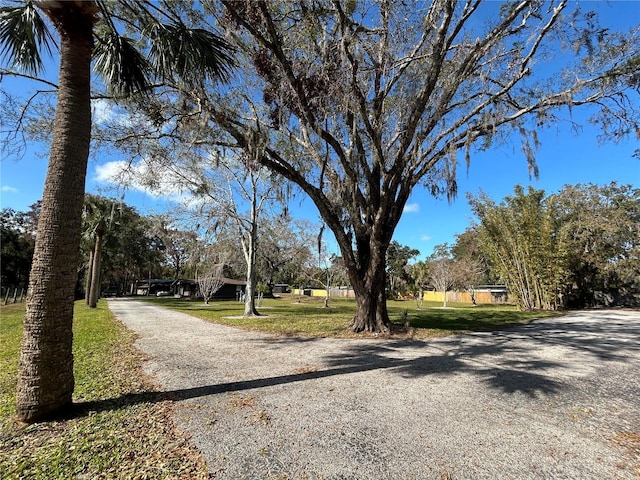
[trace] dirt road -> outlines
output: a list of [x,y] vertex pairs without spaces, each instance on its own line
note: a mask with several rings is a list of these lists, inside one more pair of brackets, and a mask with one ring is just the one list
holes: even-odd
[[225,327],[129,299],[109,299],[109,307],[122,322],[141,336],[136,345],[151,357],[146,368],[164,390],[178,397],[177,424],[191,434],[194,442],[205,456],[212,478],[235,479],[640,479],[640,456],[628,449],[640,433],[640,312],[612,310],[576,313],[505,331],[418,341],[317,339],[279,337]]

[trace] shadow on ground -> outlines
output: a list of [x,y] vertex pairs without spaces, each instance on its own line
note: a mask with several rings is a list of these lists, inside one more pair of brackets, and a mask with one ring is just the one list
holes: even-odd
[[[566,385],[551,373],[573,368],[563,360],[553,360],[538,357],[537,353],[544,345],[565,349],[569,356],[579,356],[594,364],[637,358],[640,354],[640,323],[615,311],[597,312],[585,312],[549,319],[506,331],[448,337],[430,341],[403,340],[397,341],[344,342],[349,347],[343,353],[323,357],[325,368],[313,371],[167,391],[131,393],[105,400],[76,403],[70,415],[74,417],[87,415],[93,412],[115,410],[136,404],[183,400],[224,393],[264,388],[323,378],[377,370],[387,370],[406,377],[445,376],[463,372],[477,376],[479,381],[504,394],[523,394],[531,396],[558,393]],[[300,343],[301,348],[317,339],[287,337],[266,340],[272,342]]]

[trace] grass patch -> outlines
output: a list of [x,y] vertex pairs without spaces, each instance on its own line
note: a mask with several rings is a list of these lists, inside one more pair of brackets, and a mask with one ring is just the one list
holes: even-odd
[[[217,323],[246,329],[293,336],[326,337],[361,337],[352,333],[347,329],[355,311],[355,300],[339,298],[331,299],[329,308],[323,308],[324,298],[284,296],[273,299],[264,299],[263,307],[257,310],[265,316],[242,318],[243,304],[232,300],[212,302],[209,306],[205,306],[202,301],[196,300],[169,298],[145,298],[145,300],[207,320]],[[428,338],[463,333],[492,331],[516,326],[528,323],[534,319],[556,315],[558,312],[531,312],[519,311],[512,305],[485,305],[475,307],[469,304],[457,303],[450,303],[448,308],[441,308],[441,303],[433,302],[425,302],[419,310],[414,301],[388,301],[387,305],[394,331],[401,335],[411,334],[415,338]],[[405,328],[405,321],[409,321],[409,329]]]
[[[408,315],[409,325],[417,330],[422,330],[421,334],[428,336],[437,336],[453,334],[476,332],[486,332],[504,329],[526,324],[536,319],[558,315],[558,312],[542,311],[519,311],[515,306],[507,305],[483,305],[475,306],[459,303],[449,304],[448,308],[442,308],[440,303],[425,302],[425,306],[420,309],[409,310]],[[410,302],[391,302],[390,312],[396,311]]]
[[75,478],[98,479],[166,478],[203,479],[208,477],[204,461],[182,433],[177,431],[170,420],[172,405],[168,402],[122,402],[122,396],[131,393],[144,393],[156,390],[140,369],[144,357],[133,347],[134,335],[114,320],[105,303],[94,309],[87,308],[83,302],[76,302],[74,317],[74,373],[76,381],[73,403],[93,402],[104,407],[84,410],[76,418],[29,425],[18,424],[15,419],[15,395],[18,359],[25,305],[0,306],[1,327],[0,332],[0,467],[3,479],[62,479]]

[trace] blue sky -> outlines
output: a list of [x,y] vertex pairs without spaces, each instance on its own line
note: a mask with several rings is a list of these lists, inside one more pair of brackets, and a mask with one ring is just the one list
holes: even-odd
[[[529,185],[549,193],[558,191],[565,184],[587,183],[604,184],[615,181],[640,187],[640,159],[633,157],[634,150],[640,148],[640,143],[634,138],[615,144],[598,142],[598,131],[588,126],[576,134],[564,123],[540,132],[541,145],[537,155],[539,179],[530,178],[526,161],[516,139],[513,145],[500,146],[489,151],[473,154],[468,172],[463,164],[458,169],[458,198],[450,204],[446,199],[435,199],[422,189],[415,189],[393,238],[400,243],[419,250],[422,258],[430,254],[435,245],[454,241],[455,234],[462,233],[472,221],[472,214],[465,197],[467,193],[478,194],[481,189],[496,201],[513,192],[514,184]],[[3,156],[0,166],[0,207],[24,211],[41,197],[46,169],[46,146],[33,143],[21,159]],[[615,29],[631,27],[640,24],[640,0],[618,1],[609,2],[582,2],[583,6],[598,10],[602,17],[602,23]],[[109,194],[108,186],[101,178],[100,171],[109,162],[123,159],[116,155],[91,158],[87,179],[87,192]],[[165,200],[136,191],[126,191],[124,199],[126,203],[134,206],[142,213],[159,213],[169,206]],[[2,89],[28,97],[34,90],[43,87],[33,82],[6,77],[2,81]],[[320,220],[314,207],[308,200],[300,199],[294,201],[293,211],[314,221]],[[49,78],[56,78],[55,65],[46,71]],[[580,118],[582,112],[575,110],[573,119]]]
[[396,231],[396,238],[400,243],[410,245],[428,256],[435,245],[454,241],[455,234],[462,233],[473,220],[473,215],[465,197],[467,192],[476,195],[482,190],[497,202],[512,193],[515,185],[532,186],[550,193],[557,192],[566,184],[591,183],[602,185],[615,181],[640,187],[640,159],[633,158],[634,150],[640,146],[635,139],[618,144],[608,143],[600,145],[597,139],[598,130],[586,128],[579,136],[563,125],[540,134],[541,145],[537,157],[539,176],[537,180],[529,177],[527,163],[518,145],[507,146],[472,156],[468,174],[461,167],[458,176],[459,198],[450,204],[446,199],[435,199],[423,191],[415,191],[408,204],[415,205],[413,211],[406,211]]

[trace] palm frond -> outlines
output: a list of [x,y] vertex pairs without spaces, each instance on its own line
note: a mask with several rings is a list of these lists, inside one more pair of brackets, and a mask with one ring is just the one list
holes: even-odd
[[41,51],[45,50],[50,56],[55,41],[46,24],[34,5],[29,1],[22,5],[13,7],[6,6],[0,8],[0,57],[17,68],[36,75],[43,67]]
[[166,78],[172,78],[177,77],[188,83],[196,82],[204,77],[214,80],[227,80],[235,63],[232,56],[233,52],[233,47],[221,37],[204,29],[189,28],[182,24],[168,25],[159,22],[155,22],[148,26],[145,32],[151,43],[149,58],[151,64],[157,74]]
[[150,84],[148,74],[150,67],[145,57],[135,47],[130,39],[120,35],[114,30],[109,30],[103,37],[98,38],[94,52],[94,69],[104,80],[107,87],[118,93],[127,95],[144,92]]

